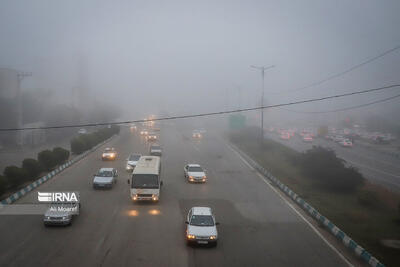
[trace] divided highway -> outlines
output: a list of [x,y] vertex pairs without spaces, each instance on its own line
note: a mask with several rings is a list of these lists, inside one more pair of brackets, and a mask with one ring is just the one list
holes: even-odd
[[[219,138],[206,134],[204,139],[197,141],[191,140],[190,129],[179,131],[173,125],[161,129],[161,138],[160,143],[163,148],[162,165],[163,186],[159,203],[131,203],[127,181],[128,175],[125,171],[125,160],[131,152],[148,154],[148,144],[138,136],[122,130],[120,136],[112,140],[107,146],[113,146],[120,154],[115,162],[101,162],[101,154],[103,147],[43,185],[39,187],[39,191],[80,191],[82,207],[80,214],[69,227],[43,227],[42,216],[0,216],[0,266],[7,266],[343,266],[347,265],[286,203]],[[186,246],[184,234],[185,226],[185,217],[190,206],[212,206],[219,223],[219,242],[216,248],[190,247]],[[117,184],[110,190],[93,190],[91,183],[94,175],[102,167],[114,167],[118,169],[119,175]],[[207,170],[208,182],[204,184],[189,184],[183,177],[183,167],[185,163],[199,163]],[[37,189],[16,203],[37,203]]]
[[362,146],[358,146],[356,142],[352,148],[341,147],[339,144],[323,139],[315,138],[312,143],[307,143],[301,140],[301,138],[297,136],[292,137],[290,140],[281,140],[278,135],[272,133],[268,133],[264,136],[276,141],[277,141],[299,152],[303,152],[311,148],[316,145],[333,149],[336,152],[337,156],[343,159],[351,165],[355,167],[368,179],[375,183],[381,184],[392,190],[400,191],[400,159],[374,151]]

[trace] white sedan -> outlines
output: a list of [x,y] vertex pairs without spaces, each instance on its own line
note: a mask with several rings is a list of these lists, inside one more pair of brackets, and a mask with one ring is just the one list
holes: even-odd
[[216,220],[211,208],[209,207],[192,207],[188,213],[187,218],[185,223],[187,224],[186,231],[186,239],[188,245],[193,243],[202,244],[210,244],[217,245],[218,235],[217,226],[219,224]]
[[206,182],[207,177],[204,169],[198,164],[186,164],[184,168],[184,175],[186,179],[190,182]]

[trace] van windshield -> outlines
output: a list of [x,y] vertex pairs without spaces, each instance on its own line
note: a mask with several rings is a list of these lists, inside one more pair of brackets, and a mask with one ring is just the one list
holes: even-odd
[[158,176],[153,174],[134,174],[132,177],[132,188],[139,188],[158,189],[159,187],[159,185]]

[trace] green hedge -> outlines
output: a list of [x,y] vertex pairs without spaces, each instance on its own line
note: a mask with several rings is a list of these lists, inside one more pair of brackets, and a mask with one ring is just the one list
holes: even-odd
[[57,164],[54,155],[51,150],[45,150],[38,153],[38,160],[41,165],[48,171],[52,170],[56,165]]
[[73,138],[71,141],[71,149],[72,153],[79,154],[80,154],[92,148],[98,144],[106,140],[115,134],[118,134],[120,130],[120,126],[113,126],[101,129],[100,129],[95,132],[86,134],[82,134]]
[[302,153],[298,161],[300,164],[302,171],[318,185],[328,191],[339,192],[353,192],[364,183],[365,179],[359,171],[353,167],[346,167],[345,161],[337,157],[334,151],[318,146],[313,146],[313,148]]
[[8,184],[6,178],[4,176],[0,175],[0,195],[1,195],[7,190]]
[[56,164],[61,164],[68,160],[69,156],[70,156],[70,152],[67,150],[60,147],[55,147],[52,152],[55,160],[58,163]]
[[22,168],[15,166],[7,166],[4,170],[4,176],[0,176],[0,196],[8,190],[6,189],[16,189],[26,182],[36,180],[43,171],[50,171],[56,167],[56,166],[61,164],[68,160],[70,153],[69,151],[60,147],[57,147],[52,150],[45,150],[38,153],[38,160],[30,158],[24,159],[22,163]]
[[27,181],[29,177],[28,173],[25,169],[15,166],[11,165],[13,166],[7,166],[4,170],[4,175],[8,184],[8,186],[12,188],[16,188]]
[[43,167],[39,162],[38,160],[30,158],[26,158],[28,159],[24,159],[22,163],[22,168],[26,170],[29,176],[33,179],[39,176],[39,174],[43,171]]

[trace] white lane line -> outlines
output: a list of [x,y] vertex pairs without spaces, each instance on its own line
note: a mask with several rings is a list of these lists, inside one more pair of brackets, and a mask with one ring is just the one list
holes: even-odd
[[272,189],[289,207],[308,225],[309,225],[312,230],[334,251],[348,266],[355,266],[349,262],[328,240],[306,219],[296,208],[281,195],[281,193],[276,190],[266,179],[263,175],[262,175],[249,164],[237,151],[230,146],[231,145],[226,144],[250,169],[256,172],[260,179]]

